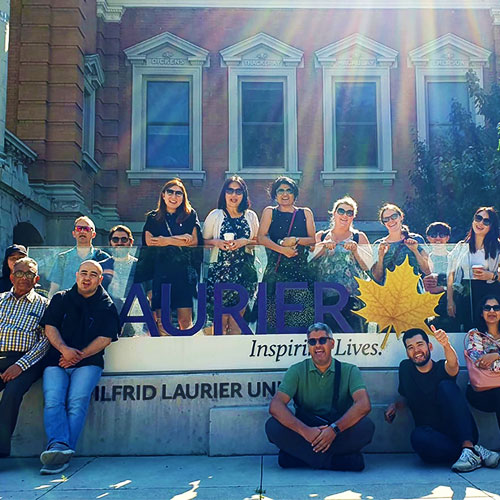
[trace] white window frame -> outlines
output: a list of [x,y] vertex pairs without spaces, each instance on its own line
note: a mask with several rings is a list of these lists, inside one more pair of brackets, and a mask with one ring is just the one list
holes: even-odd
[[[390,69],[397,67],[397,51],[383,45],[360,34],[354,34],[346,38],[316,51],[316,66],[323,69],[323,117],[324,147],[324,168],[321,174],[321,179],[326,186],[332,186],[336,181],[353,180],[371,180],[380,181],[384,184],[391,185],[396,174],[392,167],[392,135],[391,112],[390,83]],[[375,82],[377,86],[377,132],[378,154],[378,168],[358,167],[337,167],[334,141],[336,137],[334,126],[334,110],[335,106],[334,91],[336,82]],[[345,59],[341,57],[344,52],[348,53],[355,49],[359,55],[352,59]]]
[[[131,185],[136,185],[145,179],[159,179],[164,180],[166,176],[179,177],[185,180],[191,180],[194,186],[201,186],[206,176],[202,163],[202,86],[203,68],[209,66],[209,55],[208,51],[170,33],[166,32],[138,44],[125,50],[125,54],[132,65],[132,102],[131,137],[131,159],[130,168],[127,173]],[[146,120],[147,106],[147,81],[190,81],[190,169],[158,169],[146,168],[146,156],[147,124]],[[168,45],[183,53],[186,57],[169,60],[162,60],[160,65],[152,65],[147,55],[164,48],[168,51]]]
[[[280,175],[286,175],[299,180],[302,174],[298,168],[296,74],[297,67],[303,67],[303,52],[280,41],[264,33],[260,33],[255,36],[238,43],[221,51],[221,67],[228,67],[228,106],[229,110],[228,151],[228,166],[227,177],[237,174],[241,175],[248,179],[273,179]],[[241,129],[242,125],[241,112],[241,81],[284,81],[285,164],[284,168],[263,167],[243,168],[242,164]],[[270,53],[276,62],[274,66],[263,64],[249,65],[246,55],[259,48],[265,51],[266,58],[262,57],[263,62]]]
[[[427,94],[427,82],[438,81],[466,81],[466,74],[469,69],[474,70],[479,80],[479,84],[482,88],[484,79],[483,68],[489,66],[489,59],[491,52],[451,33],[449,33],[440,37],[410,51],[408,55],[408,66],[415,69],[417,128],[418,139],[424,143],[428,143],[428,132],[429,128],[427,112],[428,99]],[[473,118],[478,125],[484,124],[484,118],[477,113],[473,113]],[[474,109],[473,102],[470,109]],[[436,57],[440,55],[445,57]]]
[[[95,108],[96,94],[97,90],[103,86],[105,78],[100,58],[98,54],[84,55],[84,85],[82,119],[82,163],[92,170],[96,173],[100,170],[100,166],[95,160]],[[86,93],[88,96],[88,108],[86,105]]]

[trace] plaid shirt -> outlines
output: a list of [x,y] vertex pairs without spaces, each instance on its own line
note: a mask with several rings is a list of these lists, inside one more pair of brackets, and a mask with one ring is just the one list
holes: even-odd
[[20,298],[16,298],[12,291],[0,293],[0,355],[4,352],[14,352],[25,353],[16,363],[23,371],[38,362],[46,353],[49,347],[49,342],[39,323],[48,304],[48,300],[32,290]]

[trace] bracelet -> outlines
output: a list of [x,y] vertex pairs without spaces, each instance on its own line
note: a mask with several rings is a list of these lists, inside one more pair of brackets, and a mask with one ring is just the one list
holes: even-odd
[[295,237],[295,245],[298,245],[299,243],[299,237]]
[[281,239],[278,239],[277,242],[277,244],[281,246],[283,245],[283,241],[285,240]]
[[493,273],[493,281],[498,281],[498,276],[499,276],[497,271],[496,271],[494,272]]

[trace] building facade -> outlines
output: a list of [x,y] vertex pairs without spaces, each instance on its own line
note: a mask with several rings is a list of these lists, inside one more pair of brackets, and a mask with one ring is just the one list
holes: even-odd
[[300,204],[310,206],[318,220],[326,220],[333,200],[349,192],[359,203],[358,227],[373,233],[379,230],[376,209],[385,201],[403,203],[411,187],[407,175],[413,164],[414,136],[429,143],[448,129],[452,98],[475,114],[467,93],[465,73],[472,68],[486,88],[497,80],[496,55],[500,50],[500,0],[474,0],[298,1],[184,0],[12,0],[10,8],[10,37],[5,120],[7,131],[30,152],[21,170],[27,192],[17,199],[11,226],[26,222],[39,229],[42,244],[51,245],[71,244],[70,226],[77,215],[88,214],[95,220],[102,239],[106,229],[120,220],[140,233],[146,212],[155,207],[162,184],[175,175],[185,180],[189,195],[202,220],[216,204],[220,188],[226,176],[239,174],[248,182],[253,206],[259,213],[269,202],[265,188],[276,175],[288,175],[300,182]]

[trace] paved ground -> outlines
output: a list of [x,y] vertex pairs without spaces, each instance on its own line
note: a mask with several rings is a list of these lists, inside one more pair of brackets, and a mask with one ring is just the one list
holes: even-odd
[[84,500],[91,499],[124,500],[268,500],[410,500],[417,499],[442,500],[500,500],[500,469],[482,469],[466,474],[455,474],[445,467],[427,467],[412,454],[390,455],[371,455],[366,456],[367,467],[363,473],[346,473],[300,469],[282,470],[277,465],[276,456],[213,457],[199,456],[132,457],[81,457],[73,459],[64,476],[39,476],[39,460],[32,458],[18,458],[0,459],[0,500]]

